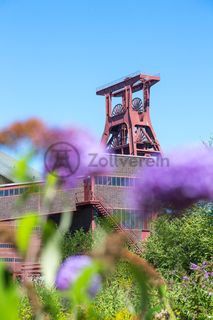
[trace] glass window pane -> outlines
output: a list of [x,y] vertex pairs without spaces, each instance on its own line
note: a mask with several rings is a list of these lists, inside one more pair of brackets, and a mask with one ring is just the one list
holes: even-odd
[[19,191],[18,193],[19,189],[17,187],[15,190],[15,195],[18,195]]
[[121,186],[124,186],[125,177],[124,179],[122,176],[121,181]]
[[8,196],[8,190],[4,190],[4,195],[7,196]]
[[130,215],[131,223],[131,228],[134,229],[136,228],[136,218],[135,211],[133,210],[131,210],[131,217]]
[[126,223],[126,228],[131,228],[131,220],[130,222],[131,212],[128,210],[126,210],[126,220],[125,225]]
[[0,190],[0,196],[3,196],[4,193],[3,190]]
[[117,184],[115,185],[120,186],[120,177],[117,177]]
[[111,185],[111,177],[107,177],[107,185]]
[[102,176],[99,176],[98,179],[98,184],[101,185],[102,185]]
[[107,183],[107,177],[105,176],[103,176],[103,185],[106,185]]
[[9,191],[10,196],[11,195],[13,195],[13,191],[15,190],[11,189]]
[[116,186],[116,177],[112,177],[112,185],[115,186]]
[[126,219],[125,214],[125,210],[124,209],[120,209],[121,211],[121,216],[122,226],[125,227],[125,217]]

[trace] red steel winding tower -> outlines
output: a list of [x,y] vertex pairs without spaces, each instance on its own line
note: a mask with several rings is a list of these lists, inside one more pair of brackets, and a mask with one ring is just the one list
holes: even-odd
[[[139,156],[157,156],[161,154],[161,149],[152,126],[150,116],[150,87],[160,81],[160,77],[158,76],[145,75],[139,72],[137,72],[112,83],[97,89],[96,94],[105,96],[106,104],[106,120],[104,132],[102,138],[102,143],[107,146],[107,151],[116,154],[123,154]],[[121,102],[112,107],[112,99],[116,98],[120,97]],[[135,93],[142,90],[142,94],[141,98],[135,97]]]

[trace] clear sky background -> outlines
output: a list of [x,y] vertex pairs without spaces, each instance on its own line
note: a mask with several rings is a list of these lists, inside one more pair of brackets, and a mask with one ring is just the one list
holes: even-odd
[[213,0],[207,0],[130,0],[98,0],[85,1],[59,0],[0,0],[0,129],[14,121],[36,116],[46,121],[51,125],[65,126],[78,125],[94,132],[97,137],[101,137],[105,121],[105,111],[104,98],[95,95],[97,87],[138,70],[151,74],[160,73],[162,80],[151,89],[151,112],[152,122],[158,138],[164,150],[208,139],[213,133]]

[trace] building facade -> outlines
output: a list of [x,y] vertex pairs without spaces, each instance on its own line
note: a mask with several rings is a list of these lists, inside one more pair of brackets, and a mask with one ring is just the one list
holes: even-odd
[[[43,183],[37,173],[31,170],[31,178],[29,182],[23,183],[14,180],[10,170],[15,167],[15,161],[4,154],[0,154],[0,227],[16,229],[21,217],[30,212],[36,212],[40,215],[47,216],[58,225],[61,215],[65,211],[73,215],[70,232],[83,228],[86,232],[95,226],[96,217],[106,217],[111,218],[117,229],[124,231],[128,234],[130,242],[135,243],[146,238],[149,233],[149,222],[130,200],[130,195],[135,186],[137,179],[137,171],[147,165],[150,159],[158,159],[162,153],[152,126],[149,113],[150,103],[150,88],[161,79],[157,76],[149,76],[137,73],[98,89],[96,93],[105,96],[106,112],[106,122],[102,140],[106,147],[108,152],[104,157],[109,169],[107,174],[88,177],[84,180],[80,179],[77,187],[66,190],[58,190],[51,206],[47,208],[43,201],[42,191]],[[10,264],[13,271],[19,275],[23,266],[21,258],[17,255],[12,243],[0,241],[0,260]],[[39,230],[34,231],[32,246],[32,252],[40,246]],[[119,98],[121,103],[114,105],[111,101],[115,98]],[[26,201],[22,201],[23,194],[27,193],[31,189]],[[143,92],[141,98],[134,96],[139,91]]]

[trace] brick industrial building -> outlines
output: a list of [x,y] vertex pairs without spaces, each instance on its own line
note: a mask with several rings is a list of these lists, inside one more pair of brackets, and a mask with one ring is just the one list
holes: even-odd
[[[64,210],[73,212],[73,218],[70,230],[73,231],[82,227],[86,231],[95,226],[95,216],[107,216],[113,218],[114,213],[120,220],[115,222],[118,228],[125,229],[131,241],[135,242],[139,239],[144,239],[149,232],[148,227],[148,221],[140,219],[136,209],[125,200],[130,189],[134,187],[137,178],[136,174],[139,167],[145,165],[149,159],[159,159],[161,150],[152,126],[149,113],[150,105],[150,87],[160,80],[159,76],[149,76],[137,73],[98,89],[96,93],[105,97],[106,103],[106,122],[102,140],[107,149],[106,160],[111,163],[112,171],[103,176],[92,176],[85,179],[79,179],[79,186],[66,191],[58,190],[52,206],[48,209],[43,206],[41,192],[42,182],[39,175],[32,170],[30,182],[22,183],[13,179],[11,172],[15,165],[15,161],[4,154],[0,154],[0,224],[5,225],[9,228],[15,228],[21,216],[28,212],[37,212],[42,215],[47,215],[58,224],[61,214]],[[0,260],[8,262],[16,273],[20,273],[22,267],[22,261],[16,254],[12,243],[0,243]],[[20,203],[21,196],[32,184],[37,186],[36,191],[30,194],[26,202]],[[40,242],[37,231],[33,242],[35,246]],[[114,100],[120,101],[113,106]],[[135,96],[138,92],[141,97]]]

